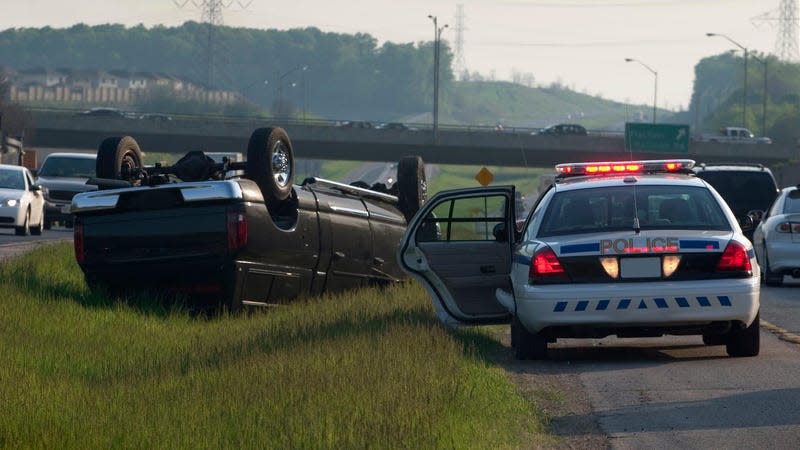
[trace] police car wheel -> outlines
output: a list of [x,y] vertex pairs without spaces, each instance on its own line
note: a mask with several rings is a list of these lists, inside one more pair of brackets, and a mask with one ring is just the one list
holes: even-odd
[[726,345],[726,350],[729,356],[736,357],[751,357],[759,354],[760,346],[760,313],[758,313],[751,325],[744,329],[739,329],[733,330],[728,333]]
[[516,359],[521,360],[540,360],[546,358],[547,350],[547,339],[538,333],[531,333],[521,324],[516,316],[515,316],[512,322],[512,329],[515,354]]

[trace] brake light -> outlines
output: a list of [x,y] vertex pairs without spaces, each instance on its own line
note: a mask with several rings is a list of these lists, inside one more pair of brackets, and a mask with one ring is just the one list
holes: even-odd
[[743,245],[732,240],[726,247],[717,265],[716,270],[718,272],[751,272],[752,268],[747,252]]
[[73,230],[74,234],[74,240],[73,238],[75,256],[77,261],[79,264],[84,263],[85,259],[84,236],[84,230],[82,222],[75,222]]
[[529,271],[529,281],[532,283],[543,282],[566,281],[568,278],[565,271],[553,250],[548,246],[534,253]]
[[790,222],[783,222],[776,225],[775,230],[781,233],[800,233],[800,223]]
[[231,250],[235,250],[240,249],[246,246],[248,239],[248,223],[246,214],[244,212],[232,211],[228,213],[227,225],[228,249]]

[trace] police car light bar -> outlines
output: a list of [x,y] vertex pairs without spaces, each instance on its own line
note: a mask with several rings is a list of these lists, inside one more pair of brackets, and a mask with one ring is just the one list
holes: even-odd
[[596,176],[620,174],[666,173],[685,173],[690,171],[695,165],[695,161],[687,159],[680,159],[676,160],[651,160],[607,162],[575,163],[558,164],[555,167],[559,177],[578,176]]

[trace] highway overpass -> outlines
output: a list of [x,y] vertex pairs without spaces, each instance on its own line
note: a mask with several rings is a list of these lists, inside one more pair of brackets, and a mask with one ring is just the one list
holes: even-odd
[[549,167],[561,162],[592,160],[688,158],[701,162],[746,162],[770,165],[798,158],[798,148],[775,145],[731,144],[691,142],[687,153],[645,152],[626,152],[623,134],[602,133],[585,136],[532,136],[529,130],[513,130],[496,131],[486,128],[441,126],[435,140],[431,129],[407,131],[346,128],[335,126],[332,122],[271,120],[256,118],[240,118],[205,116],[184,116],[166,120],[135,119],[76,115],[72,112],[34,111],[34,130],[25,147],[80,149],[96,149],[103,139],[110,136],[130,135],[136,139],[144,151],[183,153],[188,150],[245,152],[249,136],[254,129],[267,126],[282,126],[288,131],[298,158],[368,161],[396,161],[406,154],[418,154],[429,163],[535,167]]

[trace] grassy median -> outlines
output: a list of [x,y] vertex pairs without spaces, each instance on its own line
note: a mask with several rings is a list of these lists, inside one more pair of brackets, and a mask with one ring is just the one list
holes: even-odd
[[491,355],[505,349],[479,330],[447,331],[437,323],[424,291],[412,281],[386,290],[361,290],[344,295],[299,301],[285,308],[211,318],[197,317],[178,307],[167,306],[151,298],[113,299],[88,292],[68,244],[43,247],[27,255],[0,265],[0,381],[0,448],[512,448],[545,446],[554,439],[546,433],[546,417],[518,394],[503,372],[493,364]]

